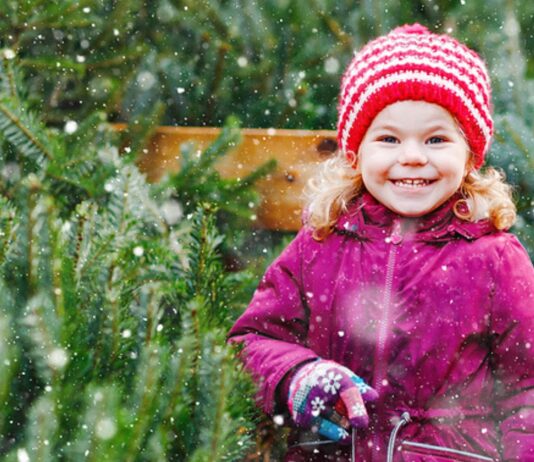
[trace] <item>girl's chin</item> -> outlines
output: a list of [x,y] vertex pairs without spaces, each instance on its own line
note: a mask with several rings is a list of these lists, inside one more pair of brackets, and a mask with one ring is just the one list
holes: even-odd
[[442,201],[440,200],[431,200],[433,199],[428,197],[424,199],[412,200],[401,198],[398,200],[391,201],[389,204],[385,204],[388,208],[397,214],[409,218],[418,218],[432,212],[445,202],[446,199]]

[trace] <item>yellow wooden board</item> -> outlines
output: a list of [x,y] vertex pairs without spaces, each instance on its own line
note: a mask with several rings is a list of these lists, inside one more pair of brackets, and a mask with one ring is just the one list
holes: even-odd
[[[301,227],[302,192],[307,181],[316,171],[318,165],[336,150],[336,131],[320,131],[273,129],[241,129],[242,143],[218,160],[215,166],[222,177],[229,178],[243,177],[272,158],[276,159],[277,167],[275,171],[257,184],[262,200],[258,214],[258,225],[271,229],[296,231]],[[159,127],[152,139],[148,151],[138,162],[140,169],[147,174],[148,181],[157,182],[166,171],[174,172],[178,170],[180,165],[180,147],[182,143],[189,142],[194,143],[200,153],[219,135],[219,128],[169,127]]]

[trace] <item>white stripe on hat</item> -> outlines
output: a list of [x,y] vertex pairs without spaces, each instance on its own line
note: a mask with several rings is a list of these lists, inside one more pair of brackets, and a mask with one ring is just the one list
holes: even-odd
[[[393,58],[401,52],[405,52],[410,53],[403,59],[408,59],[409,54],[428,55],[429,59],[438,63],[442,62],[458,69],[458,76],[468,74],[483,88],[474,92],[482,97],[489,98],[490,90],[485,80],[480,78],[481,72],[479,68],[475,73],[475,67],[470,67],[464,62],[440,51],[424,47],[411,46],[404,48],[397,48],[390,50],[383,50],[382,54],[371,57],[367,60],[363,60],[355,59],[344,75],[341,91],[342,99],[346,98],[348,90],[354,85],[352,81],[356,75],[360,73],[366,68],[375,68],[380,65],[380,62],[388,61]],[[455,69],[447,69],[444,65],[440,66],[434,66],[441,71],[450,72]],[[414,60],[423,58],[414,56]],[[489,102],[483,100],[485,106]]]
[[[435,56],[455,62],[457,66],[461,68],[474,77],[476,81],[480,83],[488,94],[490,93],[490,85],[488,72],[483,62],[480,58],[475,59],[466,47],[458,46],[452,47],[453,40],[445,42],[426,38],[426,36],[424,41],[418,34],[415,38],[413,34],[405,34],[401,35],[407,39],[403,40],[397,40],[398,33],[394,36],[385,36],[390,38],[386,43],[376,44],[372,42],[359,53],[355,52],[355,59],[353,59],[344,75],[342,87],[345,87],[348,83],[348,79],[353,73],[355,69],[360,69],[366,65],[370,64],[403,52],[412,52],[424,55],[427,51],[431,56]],[[466,61],[472,65],[470,67]]]
[[360,52],[356,54],[357,58],[365,60],[372,54],[395,50],[399,47],[408,47],[412,45],[423,47],[437,48],[455,54],[462,60],[466,60],[476,68],[483,71],[479,74],[484,80],[488,91],[490,87],[489,75],[482,59],[476,53],[449,36],[437,36],[433,34],[410,34],[396,33],[382,37],[371,42],[363,48]]
[[[366,68],[380,66],[380,63],[402,53],[409,53],[402,58],[408,60],[408,56],[414,56],[414,59],[423,59],[423,56],[428,56],[429,59],[437,63],[446,63],[459,70],[462,75],[468,74],[472,77],[474,81],[482,87],[484,91],[477,90],[477,93],[489,97],[490,90],[485,79],[480,77],[484,73],[478,68],[472,66],[468,66],[465,62],[452,55],[447,54],[440,50],[434,50],[429,47],[424,47],[412,45],[405,47],[397,47],[390,50],[386,49],[376,55],[371,56],[366,60],[354,59],[345,74],[342,84],[342,91],[343,99],[346,95],[347,87],[353,86],[352,79]],[[447,71],[446,67],[442,65],[441,68]]]
[[[395,66],[411,64],[416,65],[424,65],[436,70],[439,73],[446,72],[450,74],[455,69],[444,69],[442,62],[445,58],[440,56],[441,60],[436,60],[432,58],[417,57],[413,55],[409,55],[402,58],[395,58],[391,60],[384,61],[374,66],[369,66],[366,72],[358,76],[354,74],[359,79],[350,82],[349,92],[343,96],[344,105],[340,109],[340,114],[339,118],[343,119],[346,111],[350,106],[354,97],[361,89],[363,85],[367,83],[372,76]],[[455,73],[454,78],[458,80],[476,96],[474,97],[479,104],[483,114],[482,115],[487,119],[491,118],[487,105],[483,98],[482,93],[479,88],[475,86],[465,74],[459,73]],[[426,71],[427,74],[433,75],[430,71]],[[371,60],[367,63],[371,65]]]

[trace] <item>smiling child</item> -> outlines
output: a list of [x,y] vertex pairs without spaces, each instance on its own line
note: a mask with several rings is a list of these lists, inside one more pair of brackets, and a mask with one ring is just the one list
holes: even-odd
[[283,414],[292,429],[285,461],[349,461],[353,450],[360,461],[434,462],[457,461],[534,461],[534,268],[524,248],[507,229],[516,221],[510,188],[492,167],[480,172],[493,133],[489,77],[481,57],[448,35],[433,34],[421,25],[402,26],[364,46],[354,57],[342,79],[338,123],[339,154],[325,163],[318,177],[311,184],[305,224],[296,237],[266,271],[247,310],[230,331],[230,341],[243,344],[242,358],[258,385],[259,403],[268,414]]

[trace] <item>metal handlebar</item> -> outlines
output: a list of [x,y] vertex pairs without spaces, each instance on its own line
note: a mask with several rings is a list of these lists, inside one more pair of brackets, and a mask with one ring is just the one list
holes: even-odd
[[393,459],[397,435],[401,428],[408,423],[411,419],[409,412],[404,412],[401,416],[399,422],[397,422],[390,435],[387,451],[387,457],[386,462],[393,462]]
[[[403,441],[402,444],[411,447],[445,451],[452,454],[468,457],[476,460],[492,462],[493,458],[455,449],[408,441]],[[403,412],[399,420],[392,430],[390,434],[387,450],[387,457],[386,462],[393,462],[396,441],[398,434],[402,427],[411,421],[411,415],[407,412]],[[351,447],[351,462],[356,462],[356,448],[357,430],[353,426],[352,430]],[[335,444],[338,442],[332,441],[316,441],[304,443],[296,444],[290,447],[302,446],[300,447],[330,444]]]

